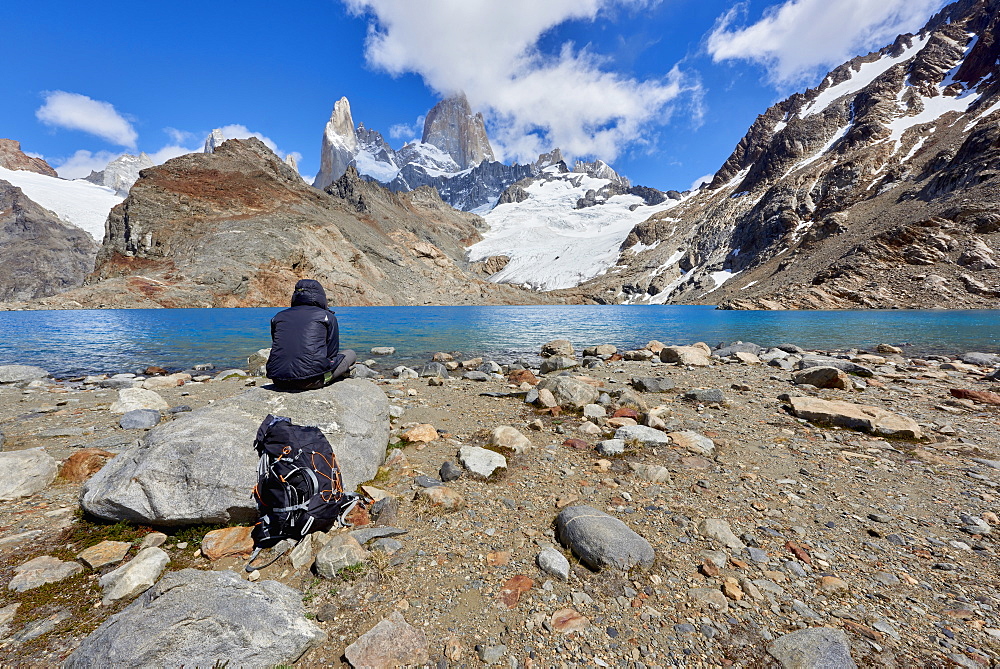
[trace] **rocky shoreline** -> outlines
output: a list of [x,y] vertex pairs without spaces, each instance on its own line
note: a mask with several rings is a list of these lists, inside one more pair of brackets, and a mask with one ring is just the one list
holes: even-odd
[[[793,345],[665,346],[657,341],[635,351],[556,340],[520,365],[442,352],[422,366],[406,367],[387,349],[357,367],[356,379],[293,396],[273,392],[259,373],[264,357],[252,357],[244,370],[193,369],[54,380],[38,367],[0,366],[0,602],[0,665],[265,664],[536,666],[990,666],[1000,662],[1000,574],[996,566],[1000,476],[1000,355],[985,353],[917,358],[887,344],[873,351],[805,351]],[[350,529],[315,534],[263,571],[244,573],[254,474],[252,431],[265,413],[283,411],[301,423],[320,425],[358,484],[380,501]]]

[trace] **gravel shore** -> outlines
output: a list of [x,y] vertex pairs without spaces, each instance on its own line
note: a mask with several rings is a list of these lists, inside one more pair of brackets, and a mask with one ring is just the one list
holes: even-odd
[[[793,666],[794,644],[830,653],[847,652],[858,666],[991,666],[1000,662],[1000,571],[997,560],[1000,410],[995,367],[943,357],[912,359],[888,352],[815,352],[854,373],[830,374],[836,388],[801,383],[800,352],[769,359],[769,351],[726,350],[674,363],[660,362],[661,354],[596,354],[546,376],[576,378],[597,397],[583,406],[546,407],[547,393],[534,388],[528,371],[442,354],[450,378],[393,378],[393,356],[379,357],[373,380],[388,396],[394,416],[388,461],[369,487],[395,500],[376,522],[405,531],[368,550],[360,563],[322,578],[311,561],[285,557],[253,577],[281,582],[301,592],[305,615],[327,635],[299,659],[304,664],[341,664],[361,651],[350,646],[382,620],[420,632],[427,664],[522,666]],[[234,570],[246,579],[240,555],[209,559],[202,543],[211,526],[184,530],[102,524],[78,512],[81,482],[60,477],[39,492],[0,504],[0,664],[58,665],[106,618],[126,608],[131,598],[102,604],[100,578],[124,559],[22,592],[10,589],[19,566],[42,555],[77,564],[80,551],[109,538],[131,543],[129,559],[154,530],[164,530],[169,569]],[[4,453],[39,448],[61,463],[89,447],[116,454],[143,436],[143,429],[125,430],[110,407],[119,393],[95,376],[87,384],[40,380],[0,385],[0,425]],[[596,568],[556,525],[562,510],[588,507],[619,520],[652,548],[652,565]],[[181,405],[196,410],[267,381],[197,369],[207,378],[155,389],[171,409],[160,411],[162,422],[182,419]],[[883,428],[849,429],[847,419],[805,419],[796,397],[873,407],[914,422],[918,434]],[[503,454],[507,465],[485,478],[460,465],[472,446]],[[418,493],[441,487],[462,498],[453,511]],[[513,446],[493,433],[508,425],[527,438]],[[550,359],[582,360],[577,352],[557,351]],[[813,627],[812,636],[788,636]],[[561,575],[559,555],[569,562]]]

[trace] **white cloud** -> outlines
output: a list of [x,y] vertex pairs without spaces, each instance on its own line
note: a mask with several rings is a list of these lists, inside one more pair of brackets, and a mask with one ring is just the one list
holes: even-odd
[[36,118],[43,123],[50,126],[86,132],[118,145],[134,149],[138,136],[132,125],[110,103],[93,99],[84,95],[62,91],[45,92],[45,104],[36,111]]
[[172,127],[168,127],[163,129],[164,131],[176,145],[181,145],[197,139],[199,136],[192,132],[181,130]]
[[367,62],[394,75],[412,72],[421,75],[428,86],[444,96],[464,90],[473,108],[486,112],[494,148],[504,159],[533,160],[540,152],[559,147],[568,156],[596,156],[611,162],[630,144],[637,141],[649,126],[665,122],[679,97],[700,87],[676,67],[657,79],[637,80],[609,70],[607,61],[589,50],[566,42],[556,54],[543,53],[538,46],[540,38],[549,30],[569,20],[596,20],[601,12],[623,7],[639,9],[652,3],[638,0],[507,0],[498,3],[493,0],[423,0],[343,0],[352,12],[373,17],[366,43]]
[[389,129],[389,134],[390,138],[407,142],[419,140],[422,136],[423,128],[426,116],[421,114],[412,124],[407,124],[403,123],[392,125]]
[[716,62],[736,59],[754,61],[766,67],[768,80],[780,87],[801,83],[856,56],[889,44],[899,34],[918,31],[934,11],[944,4],[943,0],[787,0],[780,5],[768,8],[760,20],[748,26],[738,28],[734,25],[747,11],[747,3],[741,3],[721,17],[707,39],[707,49]]
[[176,144],[169,144],[154,152],[147,153],[156,165],[162,164],[168,160],[179,156],[202,151],[202,147],[189,148]]
[[102,171],[110,161],[118,157],[121,153],[105,151],[92,152],[85,150],[78,150],[71,157],[60,159],[52,159],[52,164],[60,177],[68,179],[77,179],[89,176],[92,171]]

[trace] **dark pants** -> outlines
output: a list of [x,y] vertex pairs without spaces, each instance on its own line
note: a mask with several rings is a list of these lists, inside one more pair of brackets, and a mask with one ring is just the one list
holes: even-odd
[[339,361],[334,369],[320,376],[299,380],[274,380],[274,385],[280,390],[313,390],[321,388],[347,375],[351,367],[357,360],[356,354],[351,348],[341,352]]

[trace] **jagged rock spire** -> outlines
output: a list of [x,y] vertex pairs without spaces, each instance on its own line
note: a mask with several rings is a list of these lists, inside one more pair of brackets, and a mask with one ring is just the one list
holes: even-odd
[[341,177],[354,159],[358,149],[358,143],[354,128],[349,102],[346,97],[342,97],[335,104],[330,118],[325,127],[321,151],[321,166],[313,185],[322,190]]
[[432,144],[450,155],[462,169],[474,167],[485,161],[496,160],[486,132],[482,113],[473,114],[465,94],[459,93],[438,103],[426,116],[422,138],[422,142]]

